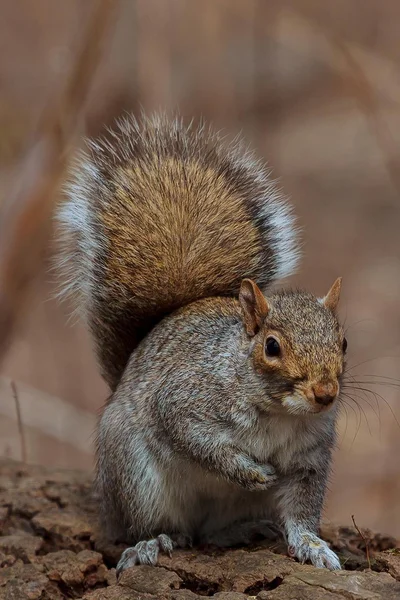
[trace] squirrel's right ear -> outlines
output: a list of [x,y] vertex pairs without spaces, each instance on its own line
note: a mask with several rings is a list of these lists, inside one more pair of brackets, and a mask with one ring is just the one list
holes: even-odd
[[322,300],[322,304],[327,308],[328,308],[334,312],[336,311],[339,301],[341,289],[342,282],[342,278],[340,277],[336,279],[336,280],[325,297]]
[[242,282],[239,294],[239,301],[243,310],[244,316],[244,322],[246,330],[249,336],[253,336],[257,334],[262,324],[264,319],[269,312],[270,308],[266,299],[257,285],[251,279],[244,279]]

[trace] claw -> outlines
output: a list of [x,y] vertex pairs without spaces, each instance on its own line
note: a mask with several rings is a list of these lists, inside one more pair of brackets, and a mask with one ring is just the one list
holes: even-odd
[[288,548],[288,552],[290,556],[296,556],[299,561],[303,564],[307,561],[310,561],[316,568],[327,568],[331,570],[337,570],[341,568],[340,562],[337,556],[329,547],[326,543],[315,535],[310,533],[304,533],[296,537]]
[[174,544],[171,538],[164,534],[160,534],[157,538],[147,541],[140,541],[133,547],[127,548],[122,554],[117,566],[116,573],[118,579],[120,574],[126,569],[139,564],[156,565],[158,561],[158,556],[160,551],[164,552],[171,558]]

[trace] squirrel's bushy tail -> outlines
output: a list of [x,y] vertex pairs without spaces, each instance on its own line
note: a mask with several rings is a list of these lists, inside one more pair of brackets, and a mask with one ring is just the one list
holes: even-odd
[[185,126],[180,119],[169,120],[163,115],[137,121],[132,117],[124,118],[104,139],[88,142],[88,152],[81,155],[75,164],[70,182],[66,187],[67,198],[57,214],[64,242],[60,257],[61,266],[67,266],[65,292],[77,293],[79,306],[93,334],[104,377],[113,390],[118,383],[131,352],[155,324],[173,310],[203,297],[237,295],[243,277],[253,278],[263,289],[272,281],[290,274],[296,265],[298,252],[296,231],[290,209],[270,178],[267,169],[238,143],[228,144],[204,126]]

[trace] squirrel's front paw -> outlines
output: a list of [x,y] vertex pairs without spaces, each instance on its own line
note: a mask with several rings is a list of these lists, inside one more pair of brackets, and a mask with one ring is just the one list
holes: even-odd
[[140,541],[133,547],[127,548],[122,554],[117,566],[116,573],[118,578],[122,571],[132,566],[140,564],[153,565],[153,566],[157,564],[159,552],[162,551],[169,555],[171,555],[174,545],[173,539],[163,533],[156,538],[148,541]]
[[277,476],[275,470],[272,466],[268,464],[262,465],[258,465],[255,463],[246,471],[241,483],[242,486],[249,490],[265,490],[272,486],[277,480]]
[[297,558],[302,563],[309,561],[316,567],[323,568],[327,568],[331,570],[336,570],[341,568],[339,560],[337,556],[324,541],[314,534],[306,532],[296,532],[296,533],[288,536],[289,546],[288,550],[290,555]]

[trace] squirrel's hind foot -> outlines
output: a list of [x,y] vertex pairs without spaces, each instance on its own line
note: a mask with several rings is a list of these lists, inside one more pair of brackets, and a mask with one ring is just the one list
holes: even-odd
[[156,538],[146,541],[140,541],[134,546],[128,548],[123,552],[117,565],[116,572],[117,578],[127,568],[137,565],[149,565],[154,566],[157,564],[160,551],[171,557],[172,551],[175,547],[182,547],[191,546],[191,539],[187,536],[178,534],[171,537],[165,534],[159,534]]
[[157,538],[146,541],[140,541],[135,546],[127,548],[122,554],[120,559],[117,565],[116,572],[117,577],[119,577],[123,570],[124,570],[135,565],[155,565],[157,564],[159,552],[161,551],[171,556],[174,546],[174,542],[168,535],[160,534]]

